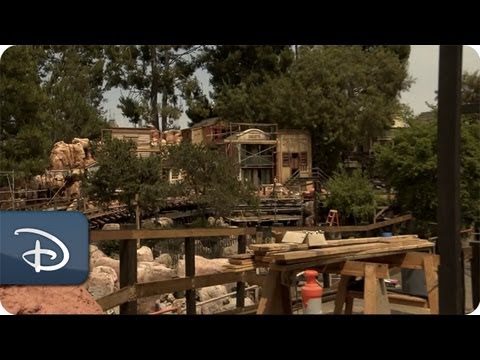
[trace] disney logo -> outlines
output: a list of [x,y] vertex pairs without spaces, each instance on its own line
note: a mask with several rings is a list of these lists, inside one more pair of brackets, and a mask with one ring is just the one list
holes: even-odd
[[[44,271],[53,271],[58,270],[62,268],[68,263],[70,256],[69,252],[67,248],[63,242],[53,235],[44,231],[38,229],[32,228],[21,228],[14,231],[15,236],[21,233],[27,233],[36,234],[44,237],[50,240],[60,247],[62,254],[62,261],[57,264],[53,265],[42,265],[42,255],[50,256],[50,260],[54,260],[57,258],[57,254],[55,251],[45,248],[41,248],[40,240],[36,240],[34,249],[24,252],[22,255],[23,260],[29,265],[33,267],[37,273]],[[33,262],[29,260],[25,257],[33,255]]]

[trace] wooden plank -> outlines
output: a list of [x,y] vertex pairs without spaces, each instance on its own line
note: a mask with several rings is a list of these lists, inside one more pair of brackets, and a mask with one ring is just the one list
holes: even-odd
[[237,254],[230,256],[229,259],[253,259],[254,255],[252,254]]
[[[361,260],[371,262],[375,262],[375,259],[382,258],[387,259],[391,256],[396,256],[405,254],[405,250],[400,249],[398,250],[393,250],[386,252],[381,252],[377,254],[367,254],[357,253],[347,254],[340,256],[311,258],[306,261],[303,261],[299,263],[283,264],[275,263],[271,263],[269,267],[271,269],[286,271],[303,270],[306,268],[319,268],[320,272],[324,270],[325,265],[341,263],[348,260]],[[428,250],[432,247],[429,245],[423,248],[414,249],[417,250]],[[385,259],[383,262],[388,263]]]
[[235,272],[242,271],[240,272],[253,270],[255,269],[255,265],[239,265],[227,264],[222,266],[225,271],[233,271]]
[[90,241],[118,240],[141,239],[166,239],[191,237],[195,238],[204,237],[218,237],[246,235],[255,235],[256,229],[254,228],[197,228],[193,229],[178,229],[156,230],[110,230],[106,231],[100,230],[94,230],[90,231]]
[[282,239],[281,243],[288,243],[303,244],[307,235],[305,232],[295,231],[286,231]]
[[121,289],[113,293],[96,300],[97,303],[101,306],[103,311],[105,311],[112,308],[136,299],[136,290],[135,286],[129,286]]
[[401,216],[395,218],[380,222],[374,223],[375,224],[370,224],[366,226],[368,231],[378,229],[395,224],[401,223],[412,219],[412,215],[410,214],[409,214]]
[[272,254],[271,257],[275,260],[290,261],[295,260],[300,261],[306,259],[317,257],[327,256],[334,255],[340,255],[357,252],[368,249],[376,249],[386,245],[385,244],[375,243],[370,244],[365,244],[337,247],[318,249],[313,249],[302,251],[294,251],[278,253]]
[[[387,291],[387,295],[389,303],[409,306],[413,306],[417,307],[428,308],[428,302],[426,299],[419,297],[403,294],[388,292]],[[363,299],[364,295],[363,292],[357,291],[349,291],[348,297],[354,299]]]
[[314,246],[320,248],[340,246],[354,245],[361,244],[381,242],[393,242],[405,240],[411,240],[418,239],[417,235],[403,235],[399,236],[393,236],[389,238],[381,237],[360,238],[340,240],[327,240],[326,243],[319,246]]
[[376,277],[376,270],[374,266],[367,264],[364,269],[365,273],[364,280],[364,314],[377,314],[377,296],[378,288],[377,284],[378,280]]
[[231,259],[228,259],[229,264],[236,265],[253,265],[254,260],[252,258],[248,259],[235,259],[229,258]]
[[281,284],[281,272],[277,271],[269,271],[264,284],[261,298],[257,310],[257,314],[287,315],[291,314],[291,299],[290,288]]
[[389,272],[388,265],[386,264],[369,263],[357,261],[346,261],[342,267],[341,271],[341,275],[346,275],[358,277],[362,277],[365,276],[365,266],[368,264],[372,265],[375,269],[376,274],[377,278],[381,278],[384,279],[389,278]]
[[300,250],[304,249],[308,249],[308,245],[307,244],[285,243],[273,243],[269,244],[253,244],[249,245],[249,248],[255,252],[255,253],[260,252],[287,251]]
[[[136,243],[133,239],[132,241],[121,242],[120,245],[120,288],[122,288],[134,285],[137,281],[137,248]],[[120,305],[120,315],[132,315],[137,314],[137,303],[136,299]]]
[[[439,255],[428,254],[423,258],[424,262],[424,266],[426,285],[429,305],[431,314],[439,314],[439,298],[438,277]],[[452,291],[456,291],[453,288]]]
[[239,281],[259,282],[253,271],[249,272],[233,272],[229,271],[215,274],[201,275],[193,277],[188,277],[144,283],[140,283],[136,285],[136,290],[137,298],[141,298],[156,295],[158,295],[191,289],[198,289],[204,287],[231,283]]

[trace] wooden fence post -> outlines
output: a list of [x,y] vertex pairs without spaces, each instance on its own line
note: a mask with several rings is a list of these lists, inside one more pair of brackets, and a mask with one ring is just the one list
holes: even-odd
[[[137,281],[137,254],[136,249],[137,249],[135,240],[120,240],[120,288],[136,285],[135,284]],[[120,315],[133,315],[137,314],[137,300],[135,300],[125,303],[120,306]]]
[[[236,287],[237,291],[236,298],[236,307],[239,308],[243,308],[245,305],[245,282],[237,282],[237,286]],[[239,235],[238,238],[238,254],[242,254],[246,253],[246,235]]]
[[[195,242],[194,238],[187,237],[185,240],[185,273],[186,277],[195,277]],[[186,291],[186,307],[187,315],[196,315],[196,289],[190,289]]]

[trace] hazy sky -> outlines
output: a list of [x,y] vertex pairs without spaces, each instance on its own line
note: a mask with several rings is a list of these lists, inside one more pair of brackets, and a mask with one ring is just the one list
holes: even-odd
[[[439,46],[429,45],[412,45],[409,63],[409,74],[416,81],[408,91],[401,94],[401,98],[402,102],[408,104],[416,114],[429,110],[425,102],[433,103],[435,99],[435,92],[438,88],[439,51]],[[474,49],[468,46],[463,46],[463,71],[475,72],[477,69],[480,73],[480,56]]]

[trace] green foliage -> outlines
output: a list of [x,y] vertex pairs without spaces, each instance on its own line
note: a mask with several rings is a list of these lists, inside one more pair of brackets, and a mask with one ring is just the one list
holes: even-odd
[[99,169],[87,179],[86,186],[87,194],[92,198],[104,204],[116,199],[130,206],[131,211],[133,212],[133,201],[137,193],[140,195],[139,204],[143,212],[153,212],[163,205],[168,191],[168,185],[164,179],[160,176],[161,172],[161,157],[156,157],[140,158],[136,156],[134,143],[113,139],[100,146],[96,153]]
[[298,59],[292,63],[291,49],[278,47],[273,50],[268,47],[216,47],[210,60],[214,63],[205,65],[212,75],[212,84],[214,88],[215,109],[220,116],[230,120],[248,122],[275,122],[285,128],[297,128],[310,130],[312,136],[314,164],[331,173],[341,161],[343,156],[360,143],[366,143],[380,135],[390,126],[392,117],[399,110],[398,95],[410,85],[407,70],[408,47],[317,46],[300,47]]
[[103,53],[101,48],[96,46],[16,46],[8,49],[1,58],[0,67],[0,166],[1,170],[15,170],[17,179],[27,178],[42,172],[48,167],[51,148],[56,141],[63,140],[68,142],[75,137],[87,137],[93,140],[100,135],[100,130],[105,124],[102,107],[103,95]]
[[172,127],[174,123],[181,116],[182,108],[180,104],[180,96],[186,100],[187,106],[198,107],[198,102],[203,95],[196,79],[193,75],[198,65],[196,58],[197,46],[172,46],[142,45],[140,46],[112,46],[106,47],[107,55],[110,61],[107,65],[108,85],[114,87],[119,87],[129,91],[128,96],[121,99],[119,107],[127,118],[134,124],[138,124],[142,121],[152,124],[160,130],[160,117],[162,131]]
[[102,105],[104,89],[104,71],[105,63],[103,47],[97,46],[76,46],[44,46],[44,59],[40,72],[45,73],[43,85],[49,99],[48,110],[48,120],[46,124],[51,135],[53,141],[63,140],[68,142],[77,137],[96,139],[100,137],[101,129],[107,126]]
[[[378,172],[382,174],[387,185],[396,190],[396,201],[404,211],[411,211],[422,227],[426,223],[436,221],[438,204],[437,185],[437,130],[436,121],[423,121],[413,122],[411,128],[403,129],[395,139],[394,145],[378,145],[376,149],[376,164]],[[462,220],[465,225],[469,225],[473,221],[479,221],[480,185],[480,149],[478,145],[480,140],[480,124],[462,121],[461,136],[461,208]]]
[[228,215],[234,206],[240,204],[254,204],[256,199],[253,195],[253,190],[248,184],[237,181],[238,169],[223,153],[213,150],[202,144],[193,144],[184,142],[179,145],[170,147],[169,151],[168,160],[174,170],[183,171],[183,179],[178,185],[182,195],[189,196],[199,207],[199,209],[205,213],[207,208],[213,209],[217,215]]
[[362,175],[360,171],[356,170],[350,175],[343,171],[335,173],[333,177],[327,182],[326,186],[330,193],[327,198],[326,203],[329,208],[338,210],[340,214],[340,220],[347,218],[353,218],[354,223],[368,222],[372,219],[375,208],[375,196],[374,189],[368,178]]

